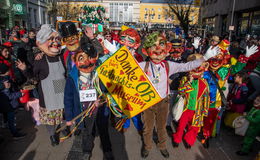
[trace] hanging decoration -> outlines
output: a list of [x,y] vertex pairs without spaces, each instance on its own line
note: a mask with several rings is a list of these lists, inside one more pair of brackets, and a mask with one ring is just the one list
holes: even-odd
[[100,6],[90,6],[86,5],[81,8],[81,12],[79,16],[78,20],[82,22],[82,24],[104,24],[108,22],[109,21],[109,17],[108,19],[105,14],[106,12],[104,7]]

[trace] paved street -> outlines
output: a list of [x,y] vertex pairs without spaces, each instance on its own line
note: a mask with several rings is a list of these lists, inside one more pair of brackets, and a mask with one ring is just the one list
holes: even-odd
[[[34,126],[31,120],[30,113],[23,111],[18,111],[17,119],[18,127],[22,128],[22,131],[27,132],[27,138],[17,141],[13,141],[7,129],[1,129],[0,133],[6,137],[4,141],[0,145],[0,160],[64,160],[76,160],[81,156],[80,141],[80,137],[74,137],[67,140],[56,147],[51,147],[47,132],[43,126]],[[172,147],[170,137],[167,143],[170,154],[170,159],[173,160],[253,160],[260,146],[259,141],[255,146],[252,153],[246,157],[240,157],[236,156],[235,151],[239,150],[242,141],[242,137],[232,135],[234,134],[229,129],[222,129],[222,135],[216,138],[212,139],[210,149],[204,149],[200,143],[196,142],[195,146],[191,150],[186,150],[182,144],[176,149]],[[140,160],[141,140],[135,129],[132,126],[125,135],[117,132],[111,127],[110,130],[114,153],[116,160]],[[100,148],[100,143],[99,138],[96,138],[93,153],[92,160],[102,160],[103,158],[102,152]],[[154,145],[153,149],[147,159],[150,160],[162,160],[164,159]]]

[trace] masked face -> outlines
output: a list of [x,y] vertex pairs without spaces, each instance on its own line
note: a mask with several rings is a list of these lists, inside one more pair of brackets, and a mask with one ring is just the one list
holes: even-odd
[[176,59],[176,58],[180,58],[182,54],[184,51],[185,50],[181,47],[176,47],[178,48],[173,47],[170,51],[170,54],[171,58]]
[[41,44],[38,41],[37,44],[38,46],[41,51],[42,51],[49,56],[55,56],[59,54],[60,53],[61,45],[61,39],[58,33],[56,32],[52,32],[49,37],[47,41]]
[[140,45],[139,43],[136,43],[136,38],[134,37],[132,37],[128,35],[122,34],[124,35],[121,35],[119,43],[122,45],[124,45],[128,47],[129,48],[137,49]]
[[94,70],[97,59],[97,57],[93,58],[89,57],[85,52],[82,51],[78,53],[77,54],[72,56],[72,58],[77,67],[79,71],[85,73],[89,73],[93,71]]
[[223,67],[224,61],[224,54],[222,53],[214,57],[209,59],[208,62],[209,62],[209,66],[210,70],[214,71],[218,70],[222,65]]
[[80,37],[77,33],[77,35],[70,36],[62,39],[63,43],[65,44],[68,49],[68,50],[73,52],[77,50],[79,48],[80,44],[79,41],[80,43]]
[[167,55],[169,50],[169,46],[166,42],[166,41],[163,37],[159,36],[157,39],[157,40],[153,46],[147,49],[148,54],[151,59],[156,63],[159,63],[166,58]]
[[208,70],[209,64],[208,62],[203,62],[200,67],[197,68],[189,72],[190,75],[194,78],[201,78],[205,70],[206,72],[207,68]]

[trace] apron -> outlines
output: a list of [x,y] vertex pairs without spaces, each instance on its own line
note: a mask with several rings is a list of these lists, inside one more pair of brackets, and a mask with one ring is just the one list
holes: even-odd
[[66,82],[65,77],[65,70],[60,58],[59,56],[59,62],[49,63],[49,61],[46,55],[46,59],[49,69],[49,74],[46,79],[41,80],[41,84],[44,98],[45,105],[47,110],[50,111],[58,109],[63,109],[64,107],[64,102],[63,104],[64,99],[64,95],[65,83]]

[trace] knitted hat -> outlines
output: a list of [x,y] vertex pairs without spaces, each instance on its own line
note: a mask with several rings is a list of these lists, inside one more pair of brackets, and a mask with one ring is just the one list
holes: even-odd
[[5,74],[9,69],[9,68],[6,64],[2,63],[0,63],[0,74]]

